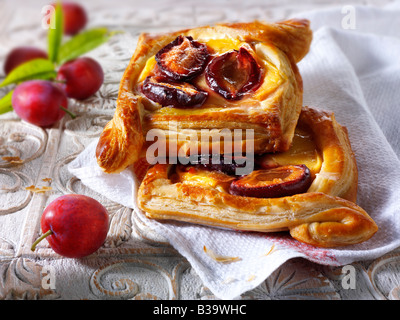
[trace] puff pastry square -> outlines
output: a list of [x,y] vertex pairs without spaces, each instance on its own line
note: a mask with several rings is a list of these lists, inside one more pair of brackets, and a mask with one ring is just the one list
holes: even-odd
[[[222,129],[240,129],[251,129],[254,135],[247,141],[245,136],[241,142],[243,150],[249,142],[256,153],[275,152],[285,151],[290,147],[301,109],[303,92],[302,81],[296,64],[308,53],[312,37],[312,33],[307,20],[289,20],[276,23],[264,23],[260,22],[221,24],[184,30],[159,35],[141,34],[137,47],[121,80],[114,117],[105,127],[98,144],[96,154],[99,166],[107,173],[118,173],[139,159],[140,153],[146,146],[146,134],[153,129],[165,131],[167,146],[174,145],[181,150],[189,149],[188,142],[179,138],[187,130],[191,130],[192,134],[199,136],[202,129],[213,129],[216,135]],[[211,60],[232,51],[240,52],[244,48],[250,58],[255,60],[259,68],[260,78],[260,85],[249,94],[235,100],[230,100],[211,89],[205,79],[205,70],[190,80],[190,84],[207,94],[205,102],[200,106],[189,108],[169,107],[153,101],[143,94],[143,83],[147,77],[151,76],[157,62],[155,57],[159,51],[181,36],[191,39],[207,47]],[[212,149],[212,143],[199,140],[195,147],[199,150],[203,147]],[[220,152],[227,152],[221,147]]]
[[174,220],[239,230],[270,232],[289,230],[293,238],[312,245],[322,247],[333,247],[359,243],[371,238],[377,230],[377,226],[371,217],[360,207],[356,204],[358,174],[356,161],[351,147],[346,128],[337,123],[334,114],[306,107],[303,107],[296,130],[310,133],[317,154],[310,153],[311,148],[307,147],[306,159],[302,158],[303,153],[291,150],[305,150],[295,140],[293,145],[287,152],[280,154],[266,154],[259,157],[260,161],[274,161],[283,166],[287,161],[296,164],[307,162],[312,172],[312,183],[305,192],[287,196],[272,198],[260,198],[234,195],[229,192],[229,184],[234,180],[219,172],[208,171],[202,175],[190,175],[190,169],[187,177],[178,173],[179,166],[168,164],[157,164],[150,168],[141,184],[138,194],[138,204],[150,219]]

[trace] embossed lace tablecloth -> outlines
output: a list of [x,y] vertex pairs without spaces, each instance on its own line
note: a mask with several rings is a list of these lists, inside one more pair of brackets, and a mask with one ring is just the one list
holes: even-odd
[[[167,239],[188,260],[210,290],[219,298],[232,299],[262,283],[272,272],[286,261],[295,257],[302,257],[317,263],[329,265],[345,265],[355,261],[376,258],[400,246],[400,222],[397,216],[399,208],[398,201],[400,194],[400,161],[375,119],[371,110],[380,113],[383,109],[393,107],[393,96],[400,79],[398,59],[392,58],[400,56],[400,33],[392,30],[400,30],[400,21],[396,18],[400,13],[400,8],[388,10],[356,8],[358,31],[351,32],[335,27],[335,22],[340,20],[340,9],[332,9],[323,13],[323,25],[313,24],[314,17],[319,17],[319,13],[302,14],[310,19],[315,31],[310,52],[299,65],[304,81],[305,105],[334,111],[339,122],[347,127],[359,167],[359,203],[376,221],[380,230],[372,239],[362,244],[334,249],[322,249],[302,244],[283,233],[264,234],[232,231],[181,223],[157,222],[146,218],[134,204],[137,186],[129,168],[120,175],[104,175],[97,166],[94,155],[96,142],[91,145],[69,165],[70,171],[89,187],[117,202],[134,209],[145,224]],[[223,257],[238,257],[237,261],[225,264],[217,261],[204,251],[204,247]],[[370,90],[380,94],[379,99],[369,103],[363,93]],[[397,122],[400,117],[386,114],[385,119],[397,118],[392,128],[386,127],[391,133],[397,130]],[[371,23],[370,15],[377,18]],[[377,27],[370,27],[375,22]],[[398,140],[392,140],[395,145]]]
[[[67,116],[51,129],[42,129],[23,122],[12,112],[0,116],[0,299],[211,299],[220,298],[265,299],[400,299],[400,286],[399,221],[396,216],[399,210],[399,137],[397,105],[400,100],[399,75],[399,5],[390,0],[372,1],[373,5],[365,5],[365,0],[335,2],[335,10],[327,1],[307,0],[301,2],[288,0],[270,1],[253,0],[245,1],[159,1],[87,0],[82,2],[89,10],[89,26],[106,26],[126,33],[116,35],[106,44],[88,54],[100,62],[105,72],[105,81],[98,93],[84,101],[70,101],[70,107],[78,116],[74,120]],[[134,210],[134,184],[131,175],[124,173],[114,179],[106,189],[108,179],[94,166],[92,149],[104,126],[112,118],[120,79],[134,50],[139,32],[160,32],[225,21],[280,20],[292,16],[310,17],[315,34],[311,52],[300,64],[304,82],[305,104],[334,111],[339,122],[348,127],[360,170],[359,204],[366,209],[381,227],[374,238],[362,245],[333,250],[317,250],[292,241],[287,234],[250,235],[185,224],[161,224],[149,220]],[[83,193],[98,199],[110,212],[110,229],[105,243],[95,254],[83,259],[64,259],[53,252],[45,240],[31,253],[30,246],[40,233],[40,217],[45,206],[58,196],[66,193]],[[0,62],[12,47],[23,44],[46,48],[46,31],[40,25],[45,0],[17,1],[5,0],[0,2]],[[347,288],[342,281],[342,264],[350,264],[356,271],[356,288]],[[219,255],[236,256],[242,259],[235,263],[220,265],[203,252],[204,245]],[[52,187],[50,191],[39,193],[26,190],[31,185],[38,187]],[[53,277],[52,287],[46,286],[42,279],[50,273]],[[19,157],[18,163],[6,161],[3,157]],[[0,88],[0,98],[11,89]],[[0,81],[5,77],[0,70]]]

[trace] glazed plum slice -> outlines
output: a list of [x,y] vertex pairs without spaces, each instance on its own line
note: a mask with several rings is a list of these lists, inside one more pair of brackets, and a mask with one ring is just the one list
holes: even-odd
[[199,155],[198,157],[196,166],[212,171],[218,171],[228,175],[235,176],[238,168],[243,168],[246,166],[246,162],[250,160],[242,156],[234,155],[220,155],[214,154],[216,155]]
[[185,82],[177,83],[170,82],[162,76],[150,76],[145,79],[142,87],[142,91],[145,96],[151,100],[160,104],[163,106],[167,106],[179,108],[192,108],[201,106],[205,101],[208,95],[208,93],[199,90],[191,84]]
[[250,52],[246,48],[242,47],[238,50],[233,50],[216,57],[210,62],[206,68],[206,80],[208,85],[212,90],[221,95],[228,100],[239,100],[247,93],[254,91],[261,85],[261,69],[260,67]]
[[160,70],[167,77],[175,81],[188,81],[203,71],[209,55],[207,48],[204,44],[194,41],[192,37],[178,36],[176,39],[164,47],[156,54],[155,59]]
[[229,192],[234,195],[261,198],[273,198],[289,196],[296,194],[302,193],[307,191],[311,183],[311,175],[309,169],[304,165],[288,165],[266,170],[257,170],[232,182]]

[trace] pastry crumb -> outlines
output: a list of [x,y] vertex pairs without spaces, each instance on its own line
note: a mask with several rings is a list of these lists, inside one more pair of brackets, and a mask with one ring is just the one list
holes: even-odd
[[237,279],[230,277],[226,279],[222,282],[225,284],[229,284],[237,281]]
[[254,280],[255,278],[256,280],[256,276],[254,275],[250,275],[248,279],[247,278],[247,282],[250,282]]
[[221,256],[216,254],[211,250],[204,246],[203,249],[205,253],[213,259],[218,262],[225,263],[229,263],[234,262],[241,261],[241,258],[237,257]]
[[16,156],[4,156],[3,155],[2,160],[9,162],[11,164],[19,164],[23,163],[23,161],[20,157]]
[[30,191],[36,193],[44,193],[51,190],[53,189],[50,187],[45,186],[41,187],[37,187],[33,185],[30,186],[25,188],[25,190]]
[[265,255],[264,253],[264,256],[268,256],[270,254],[275,251],[275,244],[273,244],[270,249]]

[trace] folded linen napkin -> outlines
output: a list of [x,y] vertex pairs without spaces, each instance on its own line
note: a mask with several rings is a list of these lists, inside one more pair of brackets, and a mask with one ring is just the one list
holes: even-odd
[[[277,268],[291,258],[301,257],[320,264],[336,266],[348,264],[357,261],[376,258],[400,246],[400,220],[397,216],[400,212],[400,144],[398,140],[400,114],[396,108],[400,99],[400,22],[397,18],[400,13],[400,6],[388,8],[355,7],[355,29],[349,29],[340,23],[345,16],[341,8],[305,13],[300,17],[310,19],[314,37],[310,52],[299,65],[304,82],[304,105],[333,111],[339,123],[348,128],[350,140],[357,159],[359,171],[359,185],[358,204],[367,211],[376,222],[380,230],[373,238],[361,244],[332,249],[315,248],[292,239],[287,233],[263,233],[240,232],[177,222],[160,222],[148,219],[136,206],[137,180],[130,169],[116,175],[104,174],[97,165],[95,157],[96,141],[89,145],[69,166],[70,172],[81,180],[83,184],[113,201],[134,209],[141,221],[169,241],[173,247],[187,259],[205,284],[219,299],[233,299],[259,285]],[[220,261],[214,257],[227,257],[226,261]]]

